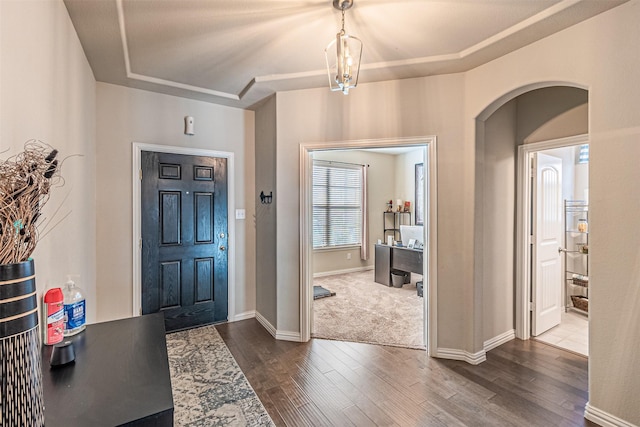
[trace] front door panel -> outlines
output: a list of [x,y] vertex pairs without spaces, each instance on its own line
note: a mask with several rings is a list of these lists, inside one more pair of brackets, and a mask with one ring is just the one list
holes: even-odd
[[227,202],[226,159],[151,152],[142,152],[142,310],[144,314],[164,311],[167,332],[227,320],[228,308],[227,257]]

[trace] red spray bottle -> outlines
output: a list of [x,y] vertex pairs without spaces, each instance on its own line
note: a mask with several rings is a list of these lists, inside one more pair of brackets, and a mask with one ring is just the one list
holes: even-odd
[[52,288],[45,293],[43,306],[46,328],[44,332],[44,343],[48,345],[56,344],[62,341],[64,337],[64,303],[62,289],[60,288]]

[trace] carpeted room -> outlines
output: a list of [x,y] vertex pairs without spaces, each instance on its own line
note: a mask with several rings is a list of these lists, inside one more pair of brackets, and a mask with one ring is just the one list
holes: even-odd
[[[403,245],[408,246],[411,237],[423,241],[423,228],[414,225],[424,223],[423,203],[424,173],[424,147],[400,146],[395,148],[319,151],[314,151],[313,212],[314,250],[313,255],[314,291],[319,285],[335,296],[314,298],[312,336],[318,338],[335,339],[424,349],[423,319],[424,299],[418,296],[417,283],[423,279],[421,274],[409,273],[409,282],[398,288],[391,285],[391,271],[382,271],[385,253],[378,250],[385,244],[402,241],[400,227],[417,232],[417,236],[407,235]],[[367,201],[358,207],[361,211],[357,214],[343,212],[351,207],[357,197]],[[360,187],[344,190],[344,184],[354,185],[359,177]],[[355,176],[354,167],[363,171],[364,178]],[[327,176],[332,173],[336,184],[332,187]],[[327,207],[327,201],[336,205]],[[406,250],[414,255],[418,251]]]
[[424,349],[423,328],[423,298],[418,295],[416,283],[423,278],[419,275],[412,275],[411,281],[399,288],[387,286],[374,282],[374,270],[322,277],[314,280],[314,287],[319,286],[330,291],[336,295],[315,299],[313,306],[314,324],[313,337],[420,349]]

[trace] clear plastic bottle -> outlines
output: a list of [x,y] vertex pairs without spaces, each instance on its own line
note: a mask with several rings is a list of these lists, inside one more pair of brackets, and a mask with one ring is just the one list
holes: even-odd
[[71,336],[83,331],[86,327],[85,297],[82,291],[69,276],[67,281],[63,289],[64,303],[64,336]]

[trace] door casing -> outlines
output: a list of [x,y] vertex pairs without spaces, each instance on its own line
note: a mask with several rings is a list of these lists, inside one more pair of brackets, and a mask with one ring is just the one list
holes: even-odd
[[407,146],[426,147],[427,163],[424,164],[428,171],[425,175],[425,216],[428,220],[425,224],[425,232],[428,236],[428,244],[424,249],[428,254],[428,263],[423,267],[429,284],[425,289],[425,317],[424,315],[427,354],[433,356],[437,351],[437,197],[437,152],[435,135],[420,137],[341,141],[306,143],[300,143],[300,331],[300,341],[305,342],[309,340],[311,335],[311,324],[313,293],[312,250],[311,234],[312,212],[311,179],[312,164],[310,153],[316,150],[378,148],[398,146]]
[[141,179],[140,181],[142,151],[147,151],[176,154],[225,158],[227,159],[227,183],[228,205],[227,209],[228,221],[228,306],[228,321],[235,321],[235,288],[236,284],[235,277],[235,210],[234,159],[234,153],[202,149],[132,142],[132,200],[133,228],[132,239],[133,271],[132,284],[133,282],[132,316],[140,316],[142,312],[141,295],[142,290],[141,273],[141,240],[142,236],[141,223]]
[[529,306],[531,290],[530,272],[532,267],[531,260],[530,234],[533,218],[531,212],[532,207],[531,198],[531,189],[529,183],[531,175],[533,153],[549,149],[567,147],[590,143],[588,134],[580,135],[535,143],[525,144],[518,147],[517,182],[516,239],[516,328],[515,333],[517,338],[527,340],[531,338],[531,323]]

